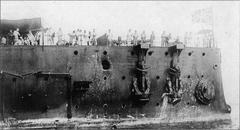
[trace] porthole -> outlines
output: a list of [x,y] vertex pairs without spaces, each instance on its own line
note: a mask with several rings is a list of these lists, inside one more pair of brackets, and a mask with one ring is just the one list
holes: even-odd
[[76,49],[74,52],[74,55],[78,55],[78,51]]
[[149,51],[148,54],[150,57],[152,55],[153,51]]
[[106,77],[102,78],[105,80],[108,78]]
[[168,52],[165,52],[165,56],[169,55],[168,54]]
[[192,52],[189,52],[188,55],[191,56],[192,54]]
[[105,51],[104,50],[103,55],[107,55],[107,51]]
[[213,67],[213,69],[217,69],[218,65],[216,63]]

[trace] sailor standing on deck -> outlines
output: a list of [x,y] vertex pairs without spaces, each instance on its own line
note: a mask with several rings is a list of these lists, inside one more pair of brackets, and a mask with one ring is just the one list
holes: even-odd
[[77,43],[74,45],[82,45],[82,34],[83,36],[82,31],[83,30],[77,29],[76,33],[76,37]]
[[6,45],[7,44],[7,40],[5,36],[2,36],[1,39],[1,45]]
[[135,30],[133,36],[133,44],[136,45],[138,44],[138,35],[137,30]]
[[63,41],[62,42],[63,38],[62,40],[63,36],[63,33],[61,28],[60,27],[57,33],[58,41],[57,40],[57,45],[61,45]]
[[92,45],[92,39],[91,41],[92,37],[91,31],[90,30],[87,36],[87,44],[88,46]]
[[28,37],[24,37],[23,40],[23,45],[31,45],[30,40]]
[[131,46],[131,42],[133,39],[133,35],[131,31],[131,29],[129,29],[127,35],[126,39],[127,41],[127,46]]
[[111,29],[109,29],[106,35],[108,40],[107,45],[108,46],[112,46],[112,40],[113,34],[111,33]]
[[80,43],[79,37],[80,33],[80,30],[78,28],[75,33],[76,33],[76,43],[73,45],[79,45]]
[[141,35],[141,42],[144,43],[146,42],[146,37],[145,30],[144,30]]
[[19,28],[15,29],[17,30],[14,30],[13,34],[14,38],[14,45],[19,45],[20,43],[19,36],[20,38]]
[[153,46],[153,42],[155,39],[155,35],[153,30],[150,36],[150,45]]
[[28,34],[27,35],[27,36],[29,40],[29,44],[32,45],[34,44],[35,40],[34,36],[31,31],[31,29]]
[[166,46],[167,36],[166,31],[163,31],[161,35],[161,46],[164,47]]
[[69,34],[69,41],[70,45],[74,45],[76,41],[76,37],[75,30],[73,30],[73,32]]
[[178,36],[177,36],[174,41],[176,43],[182,43],[180,41],[180,37]]
[[41,33],[42,32],[37,32],[35,35],[36,44],[33,45],[40,45]]
[[46,32],[47,43],[50,45],[53,45],[54,43],[52,39],[52,33],[51,28],[48,28]]
[[80,29],[78,37],[78,41],[79,41],[78,45],[83,45],[84,40],[83,31],[84,30]]
[[20,36],[19,41],[19,45],[24,45],[24,41],[23,37]]
[[14,45],[14,39],[13,32],[14,31],[10,30],[7,36],[7,41],[8,45]]
[[56,36],[56,32],[52,30],[53,31],[48,32],[50,33],[50,37],[51,39],[52,45],[56,45],[57,40]]
[[73,44],[74,46],[77,42],[77,37],[75,29],[72,34],[73,38],[72,46]]
[[165,40],[165,46],[169,46],[169,43],[172,42],[172,36],[170,32],[169,35],[165,37],[166,42]]
[[86,30],[84,30],[82,37],[83,38],[82,43],[82,45],[87,45],[88,38]]
[[93,46],[97,45],[96,34],[95,29],[93,29],[92,36],[92,42]]

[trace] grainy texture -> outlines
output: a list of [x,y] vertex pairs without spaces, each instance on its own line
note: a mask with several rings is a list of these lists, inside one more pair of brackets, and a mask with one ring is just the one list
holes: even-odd
[[[88,85],[80,85],[80,90],[76,90],[76,86],[72,85],[72,109],[73,117],[82,117],[99,118],[103,117],[114,118],[123,118],[131,115],[134,117],[159,117],[161,112],[163,90],[166,80],[166,71],[169,67],[171,59],[170,52],[167,56],[168,48],[154,47],[149,49],[152,53],[150,56],[147,52],[146,60],[146,64],[151,67],[149,74],[151,84],[150,95],[150,101],[141,106],[134,106],[131,99],[131,92],[130,87],[132,83],[133,73],[137,59],[132,47],[95,47],[91,46],[67,47],[56,46],[38,47],[32,47],[28,46],[16,47],[0,47],[0,67],[3,71],[20,74],[24,74],[32,72],[42,71],[60,73],[70,73],[72,76],[72,83],[86,81],[93,82]],[[169,119],[179,119],[197,117],[207,115],[214,113],[225,113],[228,108],[224,98],[221,75],[221,70],[220,53],[218,49],[210,48],[184,48],[179,56],[179,63],[184,93],[181,102],[175,105],[168,104],[165,112]],[[37,78],[33,75],[29,75],[23,79],[18,79],[14,80],[12,76],[6,76],[1,81],[1,86],[4,86],[4,95],[0,95],[4,97],[4,118],[12,117],[18,119],[24,119],[52,117],[66,117],[66,109],[67,104],[66,93],[67,83],[63,80],[49,76],[49,78]],[[208,105],[200,105],[196,100],[194,94],[195,88],[200,79],[207,80],[209,84],[213,85],[215,93],[214,101]],[[104,57],[109,61],[110,65],[109,69],[103,70],[102,60]],[[77,55],[74,51],[78,51]]]

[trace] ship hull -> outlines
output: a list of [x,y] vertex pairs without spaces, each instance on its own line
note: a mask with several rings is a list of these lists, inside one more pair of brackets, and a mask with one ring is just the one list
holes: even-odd
[[[149,48],[146,54],[146,65],[150,67],[148,71],[148,76],[150,80],[150,92],[148,102],[140,103],[135,101],[131,91],[138,57],[133,47],[115,47],[93,46],[76,46],[72,47],[58,46],[8,46],[2,46],[0,49],[0,66],[1,72],[24,76],[20,78],[14,76],[1,73],[1,101],[1,119],[13,118],[17,120],[51,118],[80,118],[95,119],[102,118],[113,119],[136,118],[163,118],[169,121],[171,120],[192,119],[217,114],[230,113],[230,107],[226,104],[223,91],[221,72],[221,59],[220,50],[215,48],[184,48],[178,56],[177,61],[181,71],[181,81],[183,92],[180,103],[172,104],[166,102],[162,96],[165,92],[166,81],[167,77],[167,70],[171,63],[172,57],[169,48],[165,47],[153,47]],[[209,86],[213,86],[214,97],[209,104],[203,104],[198,101],[196,97],[196,88],[201,80],[206,81]],[[53,74],[70,74],[70,83],[64,76],[50,75]],[[35,75],[41,72],[45,74],[41,77]]]

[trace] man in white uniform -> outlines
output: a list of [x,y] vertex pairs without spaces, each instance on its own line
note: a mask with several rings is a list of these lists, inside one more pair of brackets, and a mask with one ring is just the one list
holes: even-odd
[[61,28],[60,27],[57,33],[58,40],[57,45],[59,45],[63,44],[63,33]]
[[137,45],[138,39],[138,35],[137,30],[135,30],[133,36],[133,41],[134,45]]
[[76,34],[76,44],[73,45],[81,45],[80,38],[81,33],[80,35],[80,29],[77,29]]
[[83,37],[82,44],[83,45],[87,45],[88,38],[86,30],[83,31],[82,39]]
[[20,43],[19,36],[20,38],[19,28],[15,29],[17,30],[14,30],[13,34],[14,38],[14,45],[19,45]]
[[6,41],[7,41],[5,37],[3,36],[2,35],[1,41],[1,45],[6,45]]
[[46,41],[48,45],[53,45],[54,43],[52,39],[52,32],[51,28],[48,28],[46,32]]
[[74,45],[76,40],[76,36],[75,31],[74,29],[72,33],[69,33],[69,41],[70,45]]
[[27,35],[27,36],[29,40],[29,44],[32,45],[34,44],[35,40],[34,36],[30,30],[28,34]]
[[90,30],[87,36],[87,44],[88,46],[92,45],[92,35]]
[[167,38],[168,40],[167,36],[168,37],[166,33],[166,31],[163,31],[161,35],[161,46],[164,47],[167,45]]
[[150,36],[150,43],[152,47],[153,45],[153,43],[155,39],[155,35],[153,30]]
[[126,39],[127,41],[127,46],[130,46],[133,39],[133,35],[131,31],[131,29],[129,29],[127,35]]
[[146,42],[146,35],[145,30],[144,30],[141,35],[141,42],[144,43]]

